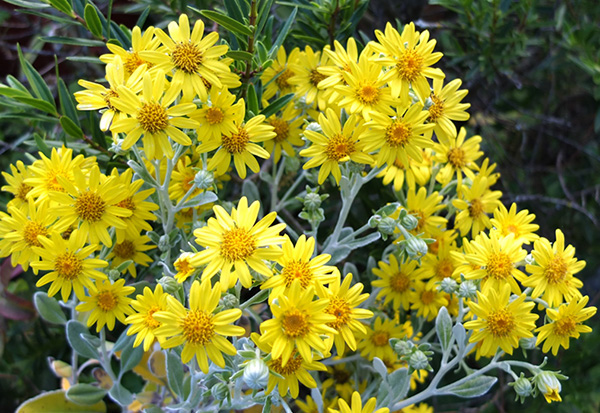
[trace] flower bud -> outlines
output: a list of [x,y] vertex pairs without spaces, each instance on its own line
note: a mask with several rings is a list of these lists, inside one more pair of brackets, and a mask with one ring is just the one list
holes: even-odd
[[165,292],[169,294],[174,295],[176,294],[180,287],[179,283],[172,277],[168,276],[164,276],[158,280],[158,282],[162,287],[164,291]]
[[560,396],[561,385],[557,377],[556,373],[548,371],[543,371],[543,372],[536,374],[533,380],[536,385],[538,389],[544,396],[547,402],[550,403],[553,401],[561,402],[562,400]]
[[402,226],[409,231],[413,230],[414,229],[418,226],[419,220],[414,216],[409,214],[402,218],[401,223]]
[[312,122],[307,125],[305,130],[320,133],[322,132],[321,126],[316,122]]
[[395,229],[396,229],[396,221],[393,219],[388,217],[384,217],[386,218],[381,219],[377,225],[378,229],[382,234],[391,235],[393,234]]
[[248,387],[254,390],[258,390],[266,387],[268,383],[269,374],[269,370],[265,362],[261,358],[257,358],[249,361],[246,365],[244,369],[243,376],[244,381]]
[[428,247],[426,243],[421,239],[416,237],[412,237],[407,240],[406,251],[412,259],[418,259],[424,256],[428,251]]
[[193,181],[195,186],[200,189],[204,190],[208,190],[213,186],[214,182],[214,176],[213,172],[203,170],[199,170],[196,174]]
[[439,290],[449,294],[454,293],[456,292],[458,288],[458,284],[455,280],[450,277],[445,277],[441,282],[439,286]]
[[121,272],[115,269],[110,269],[107,274],[109,279],[112,281],[115,281],[122,277],[121,276]]
[[429,360],[427,356],[424,352],[420,350],[415,350],[410,356],[408,360],[409,366],[415,370],[428,369],[429,365]]
[[464,280],[459,286],[458,291],[458,296],[466,299],[471,299],[476,297],[477,288],[476,284],[472,281],[468,280]]
[[124,150],[122,147],[123,139],[116,139],[111,145],[109,149],[112,152],[119,156],[123,156],[130,152],[128,151],[130,150]]
[[239,301],[237,297],[235,295],[231,294],[227,294],[222,297],[220,301],[220,305],[223,306],[223,310],[238,308],[239,306]]
[[168,235],[165,234],[160,237],[158,245],[159,250],[163,252],[168,251],[171,247],[171,243]]
[[410,354],[414,345],[411,341],[401,340],[399,340],[394,346],[394,350],[398,355],[402,356]]
[[517,399],[521,399],[521,402],[523,402],[525,398],[530,396],[532,394],[533,388],[530,380],[524,377],[522,372],[521,375],[514,383],[510,384],[514,389],[514,390],[517,395]]
[[320,196],[318,193],[308,192],[305,197],[304,204],[307,210],[312,211],[317,210],[320,206],[322,201]]
[[519,340],[519,347],[524,349],[527,350],[532,350],[536,348],[537,337],[532,337],[530,338],[523,338]]
[[225,400],[229,394],[229,390],[226,384],[220,382],[216,384],[211,388],[211,393],[213,397],[217,400]]

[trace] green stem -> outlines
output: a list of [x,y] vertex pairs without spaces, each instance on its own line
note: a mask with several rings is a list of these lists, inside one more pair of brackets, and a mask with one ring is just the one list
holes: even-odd
[[267,298],[269,294],[269,290],[265,289],[258,292],[256,294],[246,301],[239,306],[240,310],[244,311],[247,308],[255,304],[259,303],[263,301]]
[[298,186],[304,179],[306,176],[306,171],[301,171],[303,172],[299,175],[297,177],[293,184],[290,187],[283,196],[278,202],[273,210],[278,211],[284,207],[287,200],[294,192]]
[[100,332],[101,351],[102,361],[102,365],[104,369],[107,373],[113,382],[116,383],[118,380],[113,371],[111,365],[111,361],[106,348],[106,343],[105,328],[103,327]]

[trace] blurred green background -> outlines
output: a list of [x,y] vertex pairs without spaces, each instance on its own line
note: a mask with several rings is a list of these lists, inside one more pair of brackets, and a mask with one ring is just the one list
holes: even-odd
[[[553,240],[556,227],[562,229],[568,242],[576,247],[578,258],[587,261],[587,267],[579,274],[591,304],[597,306],[600,295],[600,241],[599,220],[600,174],[600,2],[592,0],[570,1],[451,0],[421,1],[414,0],[394,1],[372,0],[366,5],[355,35],[363,41],[373,37],[373,30],[384,28],[387,21],[401,25],[414,20],[418,30],[427,29],[438,42],[436,50],[445,53],[440,65],[449,79],[460,78],[469,93],[465,101],[471,103],[471,119],[467,124],[470,134],[481,134],[486,155],[497,164],[502,177],[496,188],[502,190],[504,204],[516,203],[536,215],[541,235]],[[0,267],[0,411],[11,411],[22,401],[46,389],[56,389],[58,381],[47,368],[46,356],[67,359],[68,353],[61,328],[46,324],[36,317],[30,302],[35,281],[32,275],[15,272],[6,264]],[[0,70],[0,82],[9,74],[22,80],[16,50],[18,42],[26,54],[36,56],[32,63],[51,87],[56,83],[55,68],[57,63],[62,78],[72,87],[82,72],[89,78],[102,76],[101,66],[68,60],[69,56],[98,56],[104,52],[103,48],[44,43],[37,38],[41,35],[85,37],[85,31],[30,13],[25,13],[9,0],[0,4],[0,55],[4,57]],[[563,384],[563,403],[548,405],[542,399],[528,400],[524,406],[514,403],[512,390],[507,391],[507,378],[502,376],[490,394],[477,401],[433,400],[436,411],[511,411],[524,408],[528,411],[600,412],[600,355],[597,348],[600,337],[600,323],[597,316],[588,323],[596,330],[577,341],[571,340],[571,349],[552,359],[551,364],[571,378]],[[146,23],[160,26],[177,15],[188,4],[203,10],[221,5],[216,1],[139,0],[135,2],[115,1],[112,12],[112,19],[131,28],[146,8],[150,10]],[[36,148],[27,144],[31,139],[31,121],[6,119],[1,115],[11,108],[0,105],[0,170],[8,170],[8,165]],[[298,12],[296,34],[316,18],[309,8],[303,7]],[[106,16],[108,1],[94,2]],[[285,15],[290,8],[276,3],[276,12]],[[325,8],[335,5],[335,0],[316,0]],[[0,209],[5,210],[6,194],[0,194]],[[529,357],[541,362],[541,352],[532,352]],[[324,32],[323,43],[313,42],[317,48],[329,43]],[[286,2],[310,5],[309,1],[295,0]],[[290,45],[307,42],[288,38]]]

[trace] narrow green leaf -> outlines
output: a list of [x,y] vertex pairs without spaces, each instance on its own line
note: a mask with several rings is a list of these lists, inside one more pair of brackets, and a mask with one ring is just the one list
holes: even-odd
[[47,4],[41,2],[37,2],[21,0],[4,0],[5,2],[21,7],[39,9],[46,8],[50,8],[51,6]]
[[244,16],[240,7],[238,0],[224,0],[224,4],[227,11],[227,14],[235,20],[239,22],[244,22]]
[[112,37],[113,35],[115,40],[116,39],[120,44],[120,46],[127,50],[131,45],[131,41],[128,36],[124,33],[120,26],[113,21],[111,21],[110,24],[110,32]]
[[6,96],[12,98],[16,97],[20,97],[31,98],[31,94],[29,92],[18,89],[13,88],[5,85],[0,85],[0,95]]
[[66,0],[49,0],[50,4],[55,8],[60,11],[68,15],[72,15],[72,5],[70,1]]
[[221,13],[215,11],[207,10],[201,10],[200,13],[203,16],[217,23],[227,30],[247,36],[251,36],[253,33],[251,29],[247,26]]
[[249,53],[245,51],[233,50],[229,50],[226,55],[231,58],[238,60],[250,61],[254,57],[253,54]]
[[77,115],[78,113],[76,107],[64,81],[60,77],[57,82],[58,86],[58,90],[59,98],[61,109],[62,114],[70,119],[74,122],[76,126],[80,127],[80,123]]
[[166,350],[166,359],[167,377],[169,386],[174,393],[181,397],[184,397],[183,384],[184,374],[183,370],[183,366],[179,357],[175,354],[173,350]]
[[51,323],[58,324],[66,324],[67,320],[58,302],[55,298],[48,296],[46,292],[40,292],[42,291],[34,293],[34,304],[38,312],[43,319]]
[[14,89],[20,90],[27,93],[30,97],[31,96],[30,92],[27,89],[20,81],[13,76],[12,75],[8,75],[6,79],[9,86]]
[[50,147],[46,144],[45,139],[37,133],[33,133],[33,137],[37,147],[42,153],[48,157],[51,155],[51,151]]
[[18,101],[45,112],[56,116],[56,108],[45,100],[35,98],[31,98],[23,96],[15,96],[14,98]]
[[258,114],[259,112],[259,104],[256,92],[256,90],[253,84],[250,84],[248,87],[247,96],[247,100],[248,110],[254,112],[252,113]]
[[295,19],[298,9],[299,8],[295,7],[288,18],[283,26],[280,30],[278,35],[269,52],[269,57],[273,59],[276,55],[280,47],[283,43],[291,27],[291,26]]
[[77,38],[58,36],[46,36],[39,38],[42,40],[49,43],[55,43],[60,44],[73,45],[87,47],[104,47],[105,45],[104,41],[89,39],[81,38]]
[[274,101],[268,106],[259,113],[263,115],[267,118],[275,114],[280,110],[284,108],[293,98],[296,95],[292,93],[283,96],[279,98]]
[[99,38],[102,38],[102,29],[103,31],[102,25],[100,19],[98,15],[99,12],[94,5],[88,3],[85,7],[84,12],[84,19],[88,27],[92,34]]
[[256,33],[257,35],[261,33],[269,16],[271,16],[271,10],[274,0],[265,0],[257,7],[258,14]]
[[437,335],[441,345],[443,351],[446,352],[451,342],[452,336],[452,320],[450,316],[446,307],[442,306],[440,309],[436,318],[435,325]]
[[149,6],[144,9],[144,10],[140,15],[135,25],[141,28],[142,28],[151,10],[151,7]]
[[19,44],[17,44],[17,49],[20,62],[25,75],[29,82],[35,96],[39,98],[44,100],[54,106],[55,105],[54,98],[49,88],[44,80],[37,70],[25,59],[23,55]]
[[66,134],[74,138],[79,139],[83,139],[84,134],[81,128],[75,124],[72,120],[65,116],[60,117],[60,123],[62,127]]
[[68,56],[66,59],[70,61],[88,63],[93,64],[97,64],[99,65],[104,64],[100,59],[96,57],[82,56]]
[[62,15],[57,15],[38,11],[36,10],[27,9],[23,10],[20,10],[20,12],[44,18],[55,22],[60,23],[66,26],[77,25],[84,26],[79,22],[71,18],[67,18]]
[[94,405],[103,399],[107,392],[107,391],[101,388],[94,386],[90,384],[82,383],[78,383],[68,389],[65,395],[66,395],[67,399],[75,403],[83,405]]

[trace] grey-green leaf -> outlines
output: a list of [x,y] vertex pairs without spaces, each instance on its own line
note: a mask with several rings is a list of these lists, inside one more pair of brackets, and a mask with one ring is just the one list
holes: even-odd
[[113,386],[109,392],[111,398],[122,406],[127,406],[133,402],[133,396],[131,392],[124,387],[117,381]]
[[436,318],[435,326],[437,335],[441,345],[443,352],[447,350],[451,342],[452,336],[452,320],[448,312],[447,308],[444,306],[440,308],[440,309]]
[[34,304],[38,312],[43,319],[51,323],[58,324],[64,324],[68,321],[60,306],[57,300],[53,298],[48,296],[46,292],[36,292],[34,295]]
[[269,52],[269,57],[273,59],[276,55],[279,49],[283,43],[287,35],[296,16],[298,8],[296,6],[290,14],[290,15],[283,26],[280,30],[277,38],[273,44]]
[[167,377],[169,386],[174,393],[183,398],[184,397],[183,384],[184,373],[183,370],[183,365],[180,358],[171,350],[166,350],[166,359]]
[[401,368],[389,374],[387,379],[391,389],[390,405],[395,403],[400,400],[404,399],[407,394],[409,390],[410,380],[408,373],[408,369],[404,368]]
[[101,388],[88,384],[82,383],[78,383],[68,389],[66,393],[66,397],[71,401],[78,404],[87,405],[93,405],[97,403],[104,398],[107,393],[107,391]]
[[452,395],[464,398],[472,398],[481,396],[487,393],[492,386],[496,383],[497,379],[496,377],[486,376],[479,376],[458,386],[448,386],[447,388],[439,389],[444,392],[439,394]]
[[85,357],[98,359],[100,356],[98,352],[97,347],[92,344],[94,336],[90,334],[88,329],[81,323],[75,320],[71,320],[67,322],[66,330],[67,332],[67,339],[71,347],[79,354]]
[[144,353],[143,346],[132,347],[132,343],[130,345],[124,348],[120,356],[121,360],[121,368],[120,375],[130,370],[139,364],[142,358]]
[[384,380],[386,379],[388,374],[386,365],[383,362],[380,358],[376,357],[375,357],[373,361],[373,366],[375,370]]

